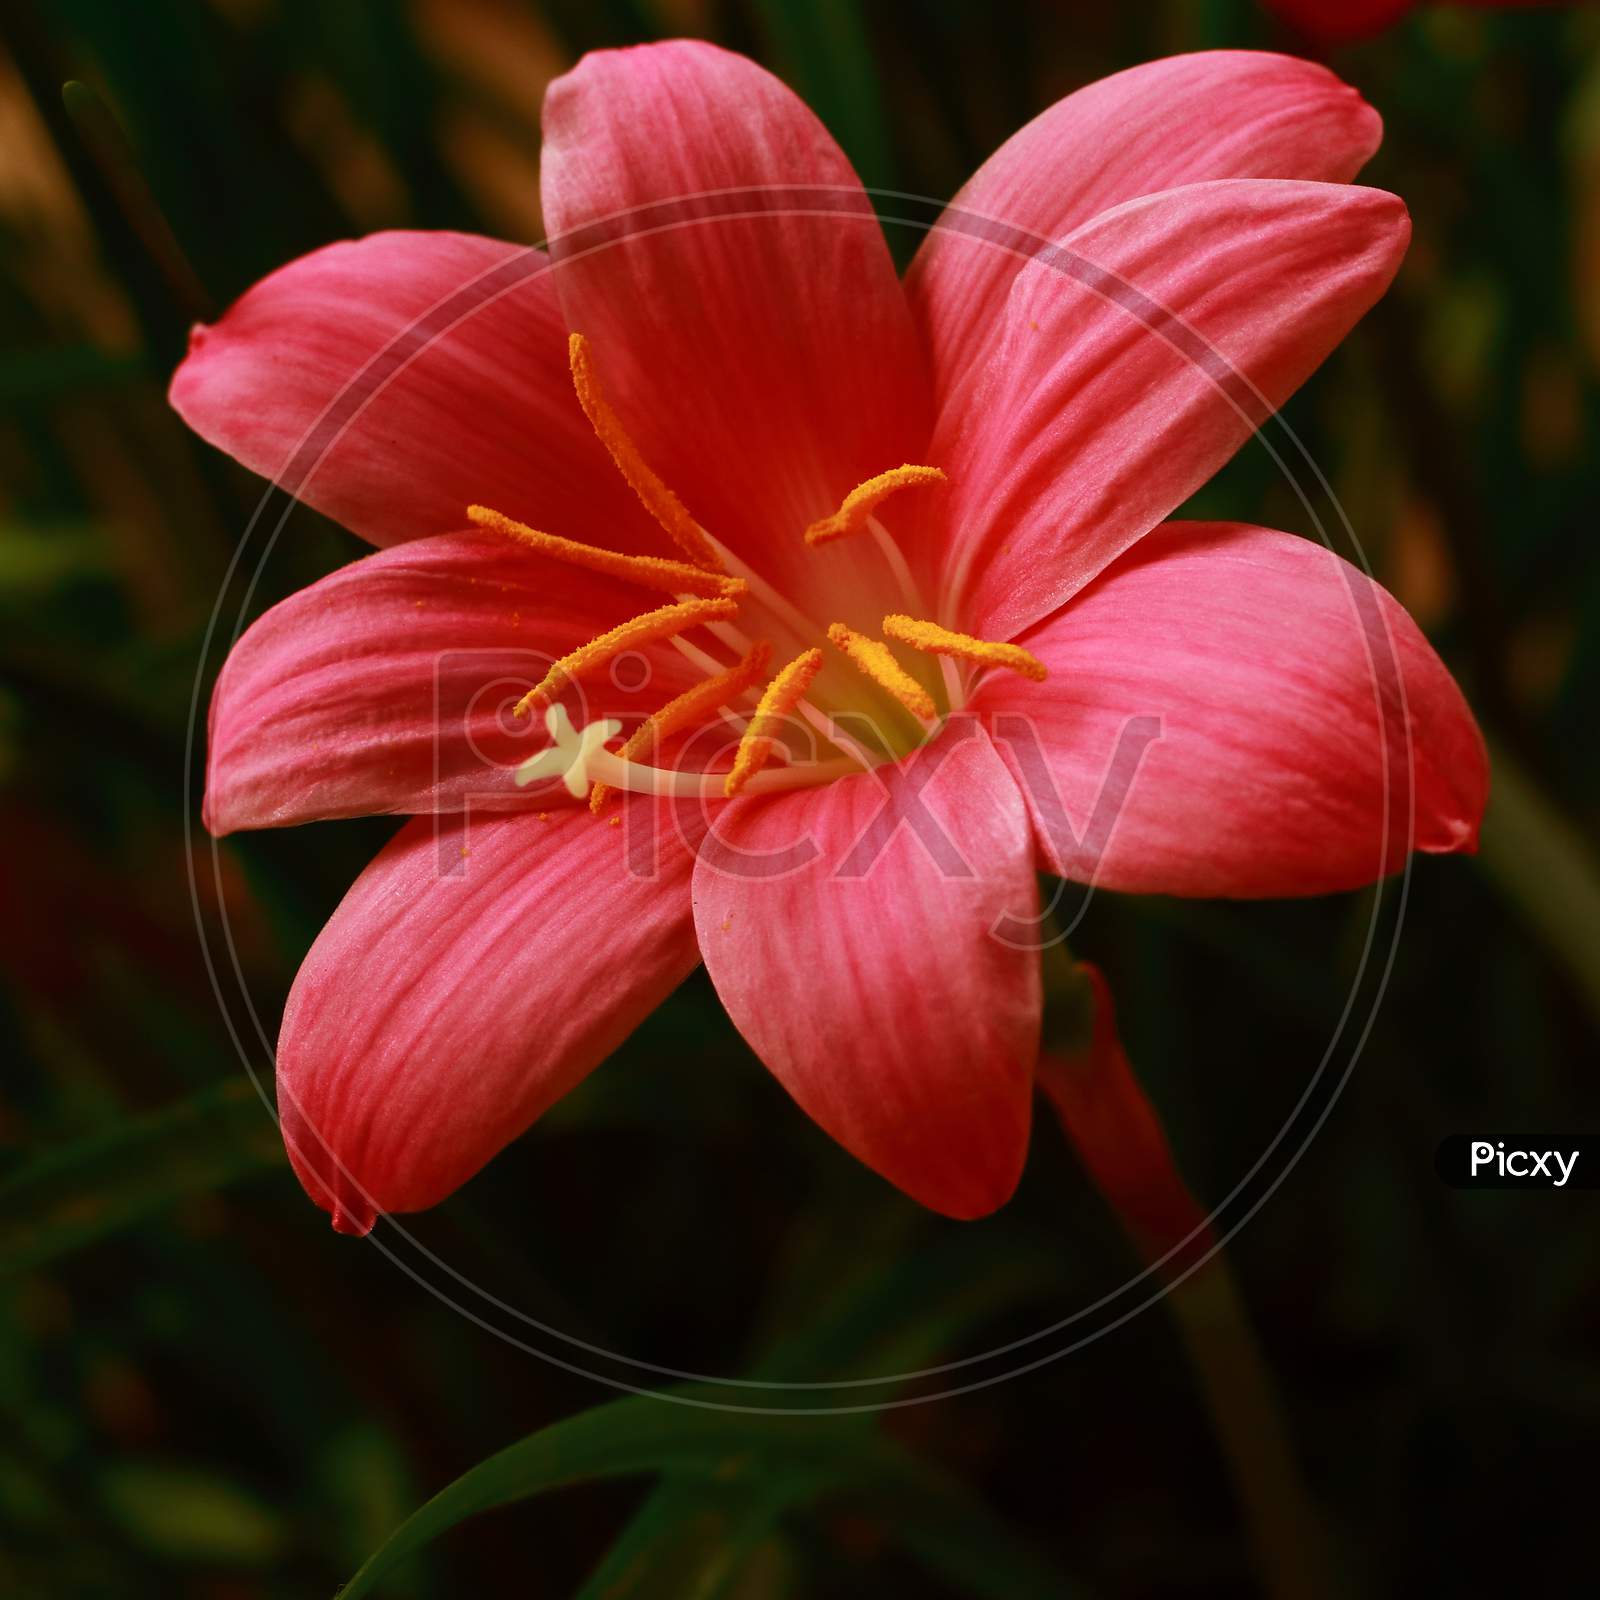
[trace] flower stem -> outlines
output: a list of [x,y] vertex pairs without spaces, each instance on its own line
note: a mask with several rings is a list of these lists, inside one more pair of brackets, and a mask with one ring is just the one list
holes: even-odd
[[1060,946],[1046,954],[1046,985],[1062,1046],[1040,1058],[1039,1083],[1095,1184],[1116,1212],[1134,1247],[1169,1283],[1166,1301],[1194,1372],[1232,1481],[1263,1587],[1274,1600],[1321,1600],[1335,1593],[1327,1541],[1296,1461],[1271,1378],[1223,1254],[1217,1249],[1208,1218],[1183,1181],[1154,1107],[1138,1082],[1117,1035],[1111,998],[1103,976],[1093,966],[1074,964]]
[[1263,1588],[1276,1600],[1322,1600],[1336,1592],[1325,1535],[1298,1467],[1271,1377],[1241,1302],[1227,1261],[1220,1253],[1169,1292],[1166,1302],[1194,1370],[1250,1536]]

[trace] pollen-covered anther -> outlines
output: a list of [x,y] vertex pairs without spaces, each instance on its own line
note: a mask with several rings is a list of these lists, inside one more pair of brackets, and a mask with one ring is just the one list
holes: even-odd
[[1048,674],[1046,666],[1029,651],[1015,644],[985,640],[944,628],[932,622],[898,614],[884,616],[882,629],[888,638],[929,653],[960,658],[980,665],[1002,667],[1035,681],[1044,681]]
[[[771,646],[760,640],[733,668],[697,683],[649,716],[615,753],[622,761],[635,761],[654,752],[660,742],[703,721],[763,678],[770,662]],[[611,792],[609,785],[596,782],[588,797],[591,811],[598,816]]]
[[473,524],[505,535],[535,551],[565,563],[667,593],[730,598],[746,593],[748,585],[742,580],[687,563],[660,557],[626,555],[538,530],[485,506],[469,505],[466,516]]
[[774,741],[785,721],[805,695],[824,662],[821,648],[811,648],[787,663],[771,681],[763,692],[755,713],[745,731],[724,784],[724,794],[731,799],[760,771],[770,757]]
[[707,537],[680,500],[647,463],[604,396],[587,338],[575,331],[569,335],[569,364],[577,397],[593,429],[610,454],[619,471],[652,516],[694,564],[712,571],[722,571],[722,563]]
[[838,511],[810,525],[803,534],[807,544],[814,546],[856,533],[866,526],[869,518],[882,501],[900,489],[946,481],[946,474],[940,469],[924,465],[906,464],[869,478],[848,493]]
[[542,681],[516,704],[514,715],[519,716],[552,700],[564,685],[602,668],[621,652],[673,636],[699,624],[730,618],[737,613],[737,603],[729,598],[684,601],[637,616],[602,634],[555,662]]
[[856,667],[886,690],[917,717],[931,720],[937,713],[935,702],[925,688],[903,669],[886,645],[836,622],[827,629],[828,639],[845,654]]

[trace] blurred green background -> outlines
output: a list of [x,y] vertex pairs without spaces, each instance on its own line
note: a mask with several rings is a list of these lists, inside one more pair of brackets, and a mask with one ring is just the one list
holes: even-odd
[[[684,32],[715,38],[773,67],[818,109],[871,184],[943,197],[1017,125],[1078,84],[1160,53],[1226,45],[1307,49],[1250,0],[1138,5],[616,0],[7,0],[0,39],[0,979],[0,1592],[245,1598],[330,1594],[415,1505],[493,1451],[612,1398],[596,1383],[515,1349],[431,1296],[380,1250],[334,1236],[291,1177],[214,998],[194,924],[185,854],[185,728],[202,630],[260,486],[185,431],[163,399],[188,326],[297,253],[382,226],[461,227],[538,241],[538,111],[544,85],[586,49]],[[1352,1593],[1569,1590],[1591,1564],[1600,1331],[1593,1194],[1456,1194],[1433,1176],[1437,1140],[1468,1128],[1599,1131],[1600,889],[1595,872],[1600,664],[1600,11],[1525,13],[1431,9],[1333,60],[1386,117],[1387,143],[1365,176],[1408,200],[1417,237],[1397,287],[1290,407],[1288,418],[1329,473],[1379,577],[1412,609],[1464,683],[1496,750],[1496,794],[1480,857],[1419,861],[1389,990],[1350,1086],[1299,1168],[1232,1247],[1236,1267]],[[570,1101],[413,1233],[450,1267],[568,1334],[670,1366],[806,1378],[959,1357],[1035,1328],[1117,1288],[1133,1264],[1114,1222],[1043,1118],[1020,1197],[994,1221],[963,1229],[917,1211],[813,1130],[749,1055],[697,977]],[[394,1594],[1238,1594],[1251,1579],[1235,1506],[1175,1337],[1156,1311],[1073,1356],[977,1394],[806,1432],[657,1406],[602,1411],[589,1441],[553,1446],[555,1483],[591,1450],[604,1477],[466,1521],[394,1569]],[[1200,1196],[1232,1187],[1306,1086],[1357,969],[1371,896],[1271,905],[1193,904],[1097,897],[1074,941],[1112,976],[1127,1042]],[[239,963],[269,1031],[301,953],[392,822],[230,838],[221,858]],[[1199,498],[1200,509],[1310,533],[1293,493],[1254,446]],[[300,509],[263,573],[256,609],[361,553],[354,538]],[[641,1470],[712,1462],[651,1492]],[[855,1487],[805,1453],[854,1459]],[[216,932],[208,873],[198,911]]]

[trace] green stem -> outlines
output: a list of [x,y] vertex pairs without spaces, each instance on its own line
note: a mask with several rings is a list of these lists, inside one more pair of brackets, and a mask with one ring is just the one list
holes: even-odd
[[1160,1267],[1170,1286],[1166,1300],[1196,1377],[1233,1484],[1264,1589],[1275,1600],[1321,1600],[1334,1592],[1329,1545],[1297,1463],[1272,1380],[1236,1290],[1227,1261],[1214,1246],[1206,1216],[1184,1183],[1155,1109],[1141,1088],[1118,1038],[1110,996],[1103,976],[1091,966],[1072,964],[1060,949],[1046,954],[1047,1030],[1058,1046],[1040,1059],[1039,1083],[1086,1168],[1144,1260]]
[[1600,868],[1589,843],[1502,746],[1491,744],[1493,787],[1481,834],[1479,866],[1569,976],[1594,1017],[1600,1018]]
[[1276,1600],[1319,1600],[1336,1592],[1326,1537],[1296,1460],[1272,1379],[1240,1299],[1227,1260],[1220,1253],[1169,1292],[1166,1302],[1193,1368],[1251,1540],[1263,1588]]

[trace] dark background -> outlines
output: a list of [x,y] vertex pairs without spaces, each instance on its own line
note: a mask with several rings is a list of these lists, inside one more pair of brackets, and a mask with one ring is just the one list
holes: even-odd
[[[1219,44],[1311,49],[1248,0],[1122,6],[527,0],[7,0],[0,52],[0,985],[0,1589],[19,1595],[297,1596],[330,1593],[414,1506],[495,1449],[611,1398],[611,1391],[513,1347],[444,1305],[378,1249],[335,1236],[293,1180],[213,994],[190,900],[185,732],[204,624],[261,486],[184,431],[163,398],[188,327],[292,255],[382,226],[462,227],[538,241],[538,109],[544,85],[587,48],[685,32],[717,38],[777,70],[822,113],[869,183],[943,197],[1017,125],[1080,83],[1154,55]],[[1333,59],[1386,117],[1387,143],[1364,177],[1408,200],[1417,238],[1397,285],[1287,413],[1335,485],[1377,574],[1414,612],[1463,682],[1495,750],[1495,795],[1479,857],[1418,861],[1388,991],[1349,1085],[1303,1161],[1232,1246],[1233,1261],[1351,1593],[1568,1591],[1590,1571],[1600,1395],[1594,1194],[1452,1192],[1434,1177],[1434,1148],[1448,1132],[1599,1132],[1600,884],[1594,861],[1600,672],[1600,11],[1507,13],[1432,8]],[[1135,1264],[1113,1220],[1043,1118],[1020,1197],[995,1220],[963,1229],[925,1214],[849,1162],[769,1082],[697,977],[572,1099],[412,1232],[453,1269],[566,1332],[668,1366],[813,1377],[961,1356],[1041,1326],[1116,1288]],[[1250,1584],[1248,1556],[1220,1458],[1179,1346],[1159,1309],[1025,1378],[887,1416],[879,1429],[937,1467],[1063,1575],[1061,1593],[1231,1595]],[[1254,906],[1125,899],[1097,897],[1074,942],[1112,975],[1128,1044],[1198,1194],[1221,1198],[1306,1087],[1358,970],[1372,896]],[[617,1594],[965,1594],[966,1581],[910,1565],[888,1517],[845,1491],[804,1506],[740,1547],[737,1512],[695,1488],[651,1507]],[[461,1524],[399,1572],[395,1594],[578,1593],[648,1493],[636,1477],[549,1494]],[[392,822],[230,838],[221,859],[240,962],[270,1036],[297,959]],[[1312,532],[1263,450],[1251,446],[1199,500],[1199,509]],[[257,608],[361,553],[354,538],[299,510],[262,575]],[[197,911],[215,935],[214,894],[202,872]]]

